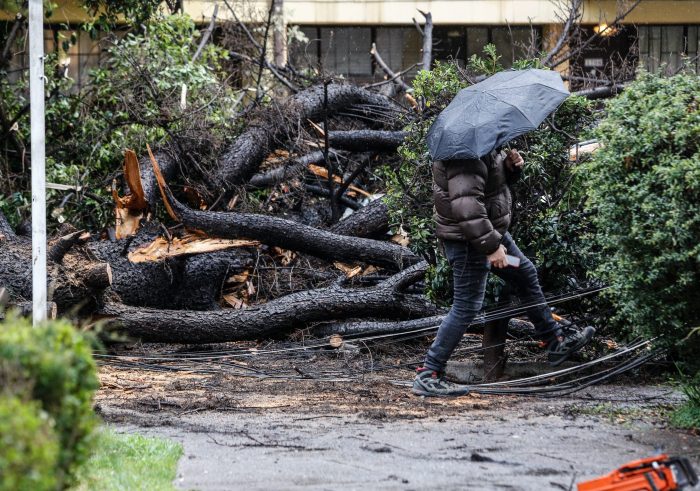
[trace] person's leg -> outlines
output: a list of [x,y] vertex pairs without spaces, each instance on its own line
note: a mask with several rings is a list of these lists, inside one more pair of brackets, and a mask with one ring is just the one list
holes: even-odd
[[518,248],[509,233],[506,233],[502,242],[506,248],[508,254],[518,257],[521,262],[519,268],[509,267],[501,269],[493,268],[496,274],[514,286],[523,303],[534,305],[527,310],[528,316],[535,326],[538,338],[547,343],[548,358],[551,365],[556,366],[562,363],[574,353],[589,343],[595,333],[595,328],[587,326],[579,330],[575,329],[571,326],[563,326],[554,320],[542,292],[534,265]]
[[514,287],[516,293],[523,304],[533,304],[533,306],[527,309],[527,315],[535,327],[537,336],[544,341],[548,341],[558,334],[561,326],[553,319],[550,309],[547,305],[545,298],[540,286],[536,268],[530,260],[522,253],[513,240],[510,233],[506,233],[502,242],[506,248],[507,254],[520,258],[520,267],[493,268],[493,272]]
[[488,274],[490,267],[486,256],[479,253],[465,243],[452,241],[444,241],[445,252],[453,271],[454,286],[453,301],[452,307],[440,326],[435,339],[426,356],[424,367],[438,373],[443,371],[448,360],[470,324],[481,309],[483,302]]

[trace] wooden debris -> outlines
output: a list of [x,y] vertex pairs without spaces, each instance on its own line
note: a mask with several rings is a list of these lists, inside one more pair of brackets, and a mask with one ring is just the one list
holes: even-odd
[[329,341],[329,345],[333,348],[340,348],[344,343],[342,336],[338,334],[335,334],[330,337]]
[[282,265],[286,266],[292,263],[297,256],[297,255],[294,251],[288,250],[278,247],[272,247],[272,251],[278,259],[279,258]]
[[338,269],[344,273],[347,278],[351,278],[361,273],[363,269],[362,266],[358,265],[353,266],[339,262],[333,262],[334,266]]
[[116,222],[115,231],[117,239],[119,239],[131,236],[138,230],[141,221],[148,206],[142,186],[139,164],[135,151],[127,149],[125,152],[125,157],[123,170],[124,174],[124,178],[131,193],[123,197],[119,196],[116,186],[116,182],[113,181],[112,188],[112,194],[115,205],[115,212]]
[[206,253],[230,249],[240,247],[248,247],[260,245],[258,241],[242,239],[223,239],[211,238],[198,234],[187,234],[180,238],[174,238],[170,243],[165,237],[158,237],[151,243],[128,253],[129,260],[134,263],[161,261],[166,258],[187,255]]

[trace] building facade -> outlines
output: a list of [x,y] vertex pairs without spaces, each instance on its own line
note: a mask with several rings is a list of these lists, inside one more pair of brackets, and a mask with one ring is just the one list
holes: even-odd
[[[434,59],[453,59],[464,65],[472,54],[480,54],[485,43],[495,44],[505,66],[530,53],[550,48],[561,31],[562,6],[550,0],[438,0],[434,1],[378,0],[341,1],[335,0],[276,0],[282,7],[284,24],[295,27],[298,34],[289,40],[289,57],[295,63],[316,66],[345,77],[362,80],[378,79],[382,75],[368,54],[374,42],[384,59],[393,70],[408,70],[408,77],[418,69],[422,39],[412,19],[422,20],[418,10],[431,12],[434,25]],[[677,70],[684,61],[699,71],[700,0],[644,0],[623,20],[621,28],[611,30],[572,59],[576,72],[583,76],[604,75],[612,60],[618,59],[634,65],[638,62],[649,70]],[[60,52],[70,76],[80,85],[88,69],[99,62],[104,47],[86,33],[75,29],[86,20],[86,14],[73,0],[60,1],[46,27],[46,51]],[[586,0],[583,5],[581,23],[591,32],[612,22],[631,4],[606,0]],[[229,3],[244,21],[255,23],[265,19],[269,2]],[[184,9],[196,22],[208,23],[217,1],[183,0]],[[13,13],[0,11],[0,30],[8,30]],[[219,5],[218,19],[232,19],[232,13],[223,5]],[[23,69],[21,60],[15,63],[15,70]]]

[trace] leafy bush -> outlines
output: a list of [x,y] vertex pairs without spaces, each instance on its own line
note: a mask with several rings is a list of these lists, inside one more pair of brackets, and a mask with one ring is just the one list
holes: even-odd
[[[225,84],[222,64],[228,57],[227,51],[211,43],[204,48],[197,59],[193,60],[200,34],[191,18],[184,15],[154,17],[123,37],[103,40],[108,55],[102,65],[91,72],[88,84],[76,93],[72,81],[57,74],[58,58],[56,54],[49,55],[45,63],[46,91],[51,94],[46,103],[47,152],[47,181],[78,187],[76,192],[48,190],[47,203],[54,227],[66,220],[80,228],[98,229],[112,222],[111,184],[122,166],[124,149],[131,148],[143,156],[147,142],[153,147],[174,143],[177,155],[187,156],[189,166],[195,173],[199,162],[209,162],[217,147],[233,134],[235,102],[231,89]],[[30,205],[27,167],[16,159],[7,163],[13,177],[0,176],[0,207],[12,222],[17,222],[20,212],[27,213]],[[28,81],[11,82],[0,68],[0,104],[8,115],[19,114],[28,102]],[[28,114],[19,118],[16,138],[26,144],[29,140]],[[181,105],[182,86],[186,86],[186,105]],[[97,7],[108,2],[89,2]],[[135,8],[139,2],[126,2]],[[103,28],[110,23],[99,22]],[[95,29],[94,24],[83,29]]]
[[93,394],[99,385],[89,342],[67,322],[57,321],[33,328],[28,320],[10,317],[0,328],[0,380],[4,381],[2,393],[26,400],[31,400],[48,418],[58,440],[59,448],[56,465],[53,474],[59,489],[73,484],[77,470],[89,456],[91,445],[91,436],[97,420],[92,409]]
[[[587,100],[572,96],[556,112],[549,123],[545,123],[537,130],[510,143],[520,150],[526,162],[522,180],[514,187],[514,205],[511,232],[519,246],[539,264],[544,288],[559,288],[584,278],[592,258],[585,246],[581,234],[589,229],[582,212],[582,195],[577,189],[573,163],[569,160],[568,149],[592,122],[592,111]],[[425,138],[434,119],[451,101],[458,91],[470,84],[455,64],[437,62],[432,71],[420,71],[413,83],[415,95],[423,101],[425,108],[421,116],[407,125],[408,136],[399,150],[402,161],[398,167],[386,167],[381,171],[387,187],[386,201],[389,208],[392,227],[409,235],[411,248],[428,259],[434,266],[429,269],[427,282],[429,298],[442,304],[450,299],[450,268],[438,250],[438,243],[434,233],[432,191],[431,161]],[[470,61],[470,70],[477,75],[489,75],[502,69],[494,47],[490,45],[485,48],[483,57],[473,56]],[[537,60],[521,60],[515,64],[515,68],[539,67]],[[491,290],[499,285],[495,279]]]
[[606,106],[607,113],[595,132],[603,146],[583,169],[590,213],[597,232],[595,239],[601,261],[594,274],[610,286],[607,295],[616,309],[612,323],[623,332],[646,336],[661,336],[663,341],[679,349],[685,363],[684,370],[692,374],[700,365],[697,356],[700,336],[688,336],[691,329],[700,325],[700,191],[700,78],[690,74],[681,74],[668,78],[641,72],[637,80]]
[[0,395],[0,491],[39,491],[56,489],[56,479],[55,472],[59,451],[57,438],[51,426],[51,421],[35,401],[25,401],[17,397]]

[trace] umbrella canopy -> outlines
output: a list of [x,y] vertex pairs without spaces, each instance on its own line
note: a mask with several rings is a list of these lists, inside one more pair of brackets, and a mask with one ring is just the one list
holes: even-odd
[[496,148],[521,135],[537,128],[547,116],[555,110],[569,95],[560,75],[555,71],[536,69],[528,69],[519,71],[506,71],[498,73],[481,82],[461,90],[450,104],[438,116],[428,132],[427,142],[432,158],[438,160],[480,158]]

